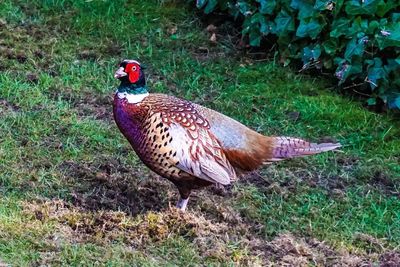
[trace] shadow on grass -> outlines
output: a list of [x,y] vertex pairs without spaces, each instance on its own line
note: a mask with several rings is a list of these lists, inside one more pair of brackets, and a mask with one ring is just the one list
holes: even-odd
[[[143,166],[138,169],[124,165],[118,160],[110,158],[98,158],[94,163],[67,161],[60,166],[60,170],[65,174],[66,183],[69,185],[73,204],[88,210],[101,210],[122,211],[127,213],[132,216],[150,211],[159,211],[168,207],[168,200],[172,200],[168,193],[173,190],[172,185],[167,181],[153,174],[146,171],[141,171],[146,167]],[[151,178],[145,177],[150,175]]]

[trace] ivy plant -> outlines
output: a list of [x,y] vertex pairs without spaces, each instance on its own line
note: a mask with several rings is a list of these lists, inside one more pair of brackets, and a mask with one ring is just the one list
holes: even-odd
[[294,61],[301,61],[303,65],[303,70],[311,68],[322,68],[326,71],[330,71],[338,80],[339,85],[351,83],[361,84],[360,88],[366,91],[371,97],[366,101],[371,105],[375,104],[377,98],[381,98],[389,108],[400,109],[400,0],[395,0],[197,0],[196,5],[208,14],[218,9],[228,12],[236,19],[242,22],[242,34],[248,37],[250,46],[260,46],[263,39],[275,36],[276,43],[277,51],[283,63],[288,64]]

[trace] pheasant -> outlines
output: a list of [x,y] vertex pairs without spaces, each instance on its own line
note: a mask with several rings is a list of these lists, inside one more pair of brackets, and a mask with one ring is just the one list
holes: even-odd
[[254,170],[264,164],[291,158],[315,154],[335,149],[340,147],[340,143],[311,143],[298,138],[286,137],[268,137],[254,131],[233,119],[213,110],[188,101],[164,94],[149,94],[146,84],[143,68],[139,62],[134,60],[124,60],[120,64],[118,69],[113,76],[121,81],[114,97],[113,110],[115,122],[120,130],[144,164],[156,173],[174,183],[181,195],[176,207],[185,212],[191,190],[202,188],[213,184],[222,185],[229,185],[240,174]]

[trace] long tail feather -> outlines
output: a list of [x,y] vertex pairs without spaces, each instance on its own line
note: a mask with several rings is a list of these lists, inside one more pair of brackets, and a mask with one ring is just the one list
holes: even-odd
[[274,137],[273,148],[273,158],[270,159],[270,161],[278,161],[283,160],[289,158],[299,157],[316,154],[336,149],[342,146],[340,143],[321,143],[319,144],[315,143],[311,143],[301,139],[288,137]]

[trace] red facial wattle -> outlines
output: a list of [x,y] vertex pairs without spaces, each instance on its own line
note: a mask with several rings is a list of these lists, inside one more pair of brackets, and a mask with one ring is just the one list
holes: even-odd
[[138,64],[134,63],[130,63],[126,65],[125,71],[128,75],[129,80],[131,83],[135,83],[139,80],[140,76],[140,66]]

